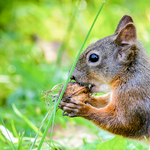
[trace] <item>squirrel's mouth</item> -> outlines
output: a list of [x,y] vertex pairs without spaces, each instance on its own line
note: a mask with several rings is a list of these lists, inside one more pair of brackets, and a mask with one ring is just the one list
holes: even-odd
[[98,93],[97,88],[97,86],[96,85],[92,83],[82,82],[77,81],[77,77],[76,79],[73,75],[70,79],[72,80],[70,81],[75,81],[76,82],[82,86],[86,86],[89,90],[90,93]]
[[95,93],[96,92],[95,88],[96,90],[96,86],[93,84],[88,84],[88,86],[90,93]]
[[97,87],[93,84],[89,83],[80,83],[76,82],[82,86],[86,86],[89,90],[90,93],[95,93],[95,87]]

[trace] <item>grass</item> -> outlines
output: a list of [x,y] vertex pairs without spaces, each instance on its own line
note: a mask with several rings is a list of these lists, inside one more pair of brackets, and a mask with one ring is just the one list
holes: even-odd
[[40,132],[39,129],[31,122],[30,121],[30,120],[19,111],[13,103],[12,106],[12,107],[15,113],[23,120],[29,125],[27,126],[30,126],[32,130],[36,133],[39,131],[39,134],[41,137],[43,135],[41,131]]
[[[1,17],[0,24],[0,64],[1,62],[0,71],[0,87],[2,92],[0,92],[0,114],[2,118],[0,132],[0,149],[21,149],[25,150],[32,149],[36,149],[39,145],[41,141],[41,135],[45,133],[45,139],[43,136],[43,145],[41,142],[41,149],[50,149],[49,146],[53,149],[61,148],[65,150],[70,149],[70,144],[76,135],[88,133],[83,137],[77,137],[79,142],[83,141],[79,148],[71,146],[71,149],[86,150],[95,149],[98,144],[108,140],[107,146],[114,137],[106,132],[104,132],[90,122],[81,118],[70,119],[66,117],[62,117],[62,113],[60,110],[51,112],[51,108],[56,108],[56,102],[54,107],[49,98],[45,101],[40,94],[41,91],[47,91],[57,84],[65,81],[67,77],[68,71],[76,56],[84,38],[86,35],[94,15],[99,8],[101,2],[95,1],[78,1],[78,7],[75,7],[76,1],[71,2],[66,0],[58,1],[41,0],[35,1],[24,1],[18,2],[14,0],[6,0],[6,3],[0,2],[0,13]],[[105,8],[101,13],[101,18],[97,20],[94,29],[85,43],[85,47],[99,39],[113,33],[120,18],[125,14],[130,14],[134,19],[138,33],[138,37],[144,41],[146,47],[149,49],[149,43],[150,39],[149,28],[150,27],[148,19],[150,5],[141,1],[132,1],[129,3],[124,0],[122,1],[117,0],[115,1],[106,1]],[[49,40],[52,42],[56,41],[62,45],[58,51],[56,62],[58,62],[55,69],[55,62],[49,64],[45,59],[41,47],[31,39],[31,35],[35,34],[39,36],[41,41],[47,42]],[[148,148],[134,141],[126,140],[124,150],[147,150]],[[53,124],[53,134],[51,142],[50,141],[52,133],[48,127],[47,124]],[[7,132],[2,131],[10,131],[9,134],[13,135],[12,139],[13,143],[7,138]],[[89,142],[89,135],[96,135],[98,136]],[[82,133],[83,129],[87,129],[86,131]],[[59,56],[64,56],[65,53],[65,59]],[[57,116],[52,118],[51,115]],[[69,137],[70,133],[74,134]],[[17,139],[17,143],[13,141]],[[133,5],[135,9],[133,10]]]

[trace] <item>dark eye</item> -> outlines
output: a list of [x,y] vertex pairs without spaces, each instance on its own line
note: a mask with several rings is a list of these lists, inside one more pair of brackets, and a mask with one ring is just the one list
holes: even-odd
[[91,54],[89,57],[89,61],[94,63],[98,61],[99,60],[99,56],[96,54]]

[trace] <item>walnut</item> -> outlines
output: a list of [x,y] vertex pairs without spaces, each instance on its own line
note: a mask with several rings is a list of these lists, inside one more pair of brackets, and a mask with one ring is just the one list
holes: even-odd
[[[62,98],[62,102],[64,99],[64,98],[68,98],[66,97],[70,98],[86,103],[88,103],[89,100],[91,95],[90,96],[89,88],[85,86],[83,86],[75,82],[69,82]],[[60,90],[59,92],[59,96],[62,90],[64,85],[63,85]]]

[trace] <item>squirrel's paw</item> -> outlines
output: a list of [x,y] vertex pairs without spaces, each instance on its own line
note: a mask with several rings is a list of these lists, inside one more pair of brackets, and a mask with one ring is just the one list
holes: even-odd
[[84,103],[80,101],[75,100],[71,98],[67,98],[66,97],[67,101],[61,101],[59,105],[59,108],[63,110],[63,116],[76,117],[78,116],[83,117],[87,116],[89,110],[91,109],[88,107],[92,107],[91,106]]
[[[51,97],[55,99],[52,99],[51,103],[52,102],[56,102],[54,101],[58,100],[59,96],[60,95],[54,95]],[[58,99],[56,99],[56,98],[57,98]]]

